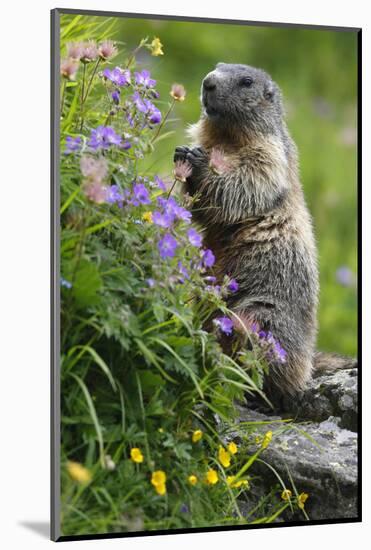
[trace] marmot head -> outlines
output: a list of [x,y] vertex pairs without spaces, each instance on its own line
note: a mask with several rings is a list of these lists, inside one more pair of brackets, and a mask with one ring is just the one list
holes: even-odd
[[201,98],[203,109],[203,116],[216,124],[241,129],[254,129],[265,132],[273,132],[279,128],[281,124],[283,113],[281,93],[279,88],[267,73],[262,70],[247,65],[218,63],[213,71],[207,74],[202,83],[201,92]]

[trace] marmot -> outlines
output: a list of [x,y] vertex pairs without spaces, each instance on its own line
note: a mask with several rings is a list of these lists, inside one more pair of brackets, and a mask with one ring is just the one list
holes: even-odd
[[[256,323],[262,330],[271,332],[287,353],[286,360],[283,364],[273,362],[270,366],[267,389],[271,395],[292,395],[304,388],[316,367],[344,368],[353,365],[352,361],[333,354],[316,353],[317,311],[319,287],[316,243],[314,237],[311,217],[306,205],[299,177],[297,150],[285,124],[281,93],[278,86],[265,71],[245,65],[218,63],[215,69],[203,79],[201,91],[202,114],[199,122],[191,127],[192,147],[184,146],[176,148],[174,161],[187,160],[192,166],[192,172],[184,186],[184,191],[195,197],[192,209],[194,219],[203,227],[205,243],[216,255],[215,272],[221,277],[227,274],[239,281],[239,290],[227,300],[229,307],[238,314],[245,323]],[[210,158],[216,151],[223,152],[220,171],[210,169]]]

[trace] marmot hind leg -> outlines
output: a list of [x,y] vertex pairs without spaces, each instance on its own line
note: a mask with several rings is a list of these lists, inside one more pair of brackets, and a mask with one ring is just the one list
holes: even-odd
[[[311,378],[313,369],[312,354],[309,347],[306,349],[300,346],[300,339],[298,340],[289,335],[288,327],[282,328],[282,324],[273,308],[260,307],[256,309],[234,310],[239,319],[235,324],[236,331],[242,336],[248,332],[254,331],[258,338],[262,329],[266,333],[271,332],[277,343],[279,343],[286,353],[284,361],[279,358],[276,360],[269,354],[266,358],[269,367],[269,371],[265,377],[264,386],[264,390],[269,398],[274,402],[285,396],[292,396],[304,389]],[[249,339],[244,336],[244,345],[251,346]],[[261,338],[262,344],[262,349],[264,349],[264,337]],[[281,326],[281,330],[277,327]]]

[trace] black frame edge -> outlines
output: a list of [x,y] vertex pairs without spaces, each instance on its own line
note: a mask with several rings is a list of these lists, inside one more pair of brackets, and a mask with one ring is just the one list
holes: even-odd
[[260,26],[275,27],[295,28],[299,27],[303,29],[314,30],[326,30],[348,32],[357,32],[362,29],[358,27],[345,27],[324,25],[295,23],[256,21],[229,19],[172,15],[152,14],[142,13],[124,12],[92,10],[81,10],[73,8],[55,8],[61,14],[78,14],[90,16],[95,16],[118,17],[163,20],[191,22],[212,23],[221,23],[235,25]]
[[50,57],[51,81],[50,111],[51,125],[50,145],[51,149],[51,180],[50,184],[51,198],[51,232],[50,247],[51,269],[51,361],[50,369],[51,379],[50,443],[51,447],[50,520],[50,540],[57,541],[60,537],[60,402],[60,388],[59,367],[60,345],[60,328],[59,317],[60,307],[59,284],[59,255],[60,251],[59,240],[60,235],[59,222],[59,108],[60,96],[59,75],[60,63],[59,59],[60,37],[60,9],[53,9],[51,13]]

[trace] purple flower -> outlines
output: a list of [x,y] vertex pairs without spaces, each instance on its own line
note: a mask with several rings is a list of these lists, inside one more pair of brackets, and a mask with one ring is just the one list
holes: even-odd
[[157,186],[159,188],[164,191],[167,189],[165,184],[162,179],[158,176],[156,175],[154,178],[154,182]]
[[282,347],[278,341],[275,341],[275,342],[273,346],[274,353],[276,357],[277,360],[282,363],[285,363],[287,358],[287,353]]
[[214,320],[214,324],[224,333],[228,335],[232,334],[233,328],[233,323],[231,319],[225,316],[217,318]]
[[213,266],[215,262],[215,257],[213,253],[210,249],[208,249],[203,252],[202,261],[204,267],[209,268]]
[[80,136],[75,137],[77,138],[70,137],[72,136],[67,136],[66,139],[66,143],[65,141],[66,148],[64,152],[66,154],[70,154],[79,150],[81,146],[82,140]]
[[108,126],[103,126],[101,125],[91,131],[91,135],[88,144],[92,149],[96,150],[100,148],[104,149],[108,149],[112,145],[120,145],[122,138],[116,133],[112,127]]
[[147,112],[147,108],[142,98],[139,93],[140,92],[135,92],[131,98],[133,103],[140,112],[145,113]]
[[117,105],[119,104],[120,98],[120,92],[119,90],[115,90],[111,95],[113,102]]
[[182,276],[180,279],[181,282],[183,283],[185,279],[189,279],[189,274],[187,270],[183,265],[181,261],[178,262],[178,267],[179,271]]
[[190,228],[187,233],[188,239],[191,245],[195,246],[196,247],[200,247],[202,243],[202,237],[195,229],[191,228]]
[[252,332],[258,336],[259,340],[259,346],[263,349],[266,359],[274,362],[285,363],[287,358],[287,352],[273,335],[270,331],[259,330],[259,327],[257,323],[252,323],[251,328]]
[[257,322],[253,322],[251,325],[251,331],[254,333],[258,333],[259,329],[259,326]]
[[147,107],[146,107],[142,98],[139,92],[135,92],[131,97],[132,100],[135,106],[141,113],[145,113],[147,111]]
[[121,149],[126,150],[130,149],[132,146],[130,142],[128,141],[126,141],[122,143],[120,147]]
[[168,233],[159,241],[158,246],[160,253],[161,258],[172,257],[175,255],[175,249],[177,248],[178,244],[176,240],[171,234]]
[[182,513],[189,513],[189,509],[187,505],[188,504],[183,503],[181,506],[179,511]]
[[239,286],[238,282],[234,279],[231,279],[227,287],[228,289],[229,290],[234,293],[234,292],[238,291],[239,287]]
[[150,72],[147,70],[143,70],[140,72],[136,72],[135,75],[135,81],[137,85],[141,85],[147,88],[151,88],[155,86],[156,84],[156,80],[150,78]]
[[128,122],[131,127],[134,127],[134,123],[135,124],[133,116],[129,113],[126,116],[126,118]]
[[168,198],[170,199],[165,199],[159,196],[157,200],[159,205],[163,208],[165,213],[167,213],[173,217],[190,223],[191,213],[187,210],[179,205],[173,197]]
[[138,110],[146,115],[152,124],[157,124],[161,122],[162,117],[161,113],[153,103],[149,99],[144,99],[140,96],[139,92],[135,92],[132,97],[132,101]]
[[170,228],[174,220],[174,216],[168,212],[162,213],[158,211],[154,211],[152,217],[153,223],[161,227],[166,228]]
[[205,281],[212,283],[215,283],[217,279],[216,278],[215,276],[207,276],[206,278],[205,276]]
[[354,285],[355,279],[354,274],[351,269],[346,266],[341,266],[336,272],[336,278],[338,283],[345,287],[350,287]]
[[185,221],[187,223],[191,223],[191,219],[192,215],[191,212],[184,208],[180,206],[179,205],[176,209],[176,217],[181,220]]
[[119,207],[122,207],[123,200],[124,198],[122,194],[120,193],[118,185],[113,185],[108,188],[107,193],[107,202],[112,204],[117,203],[118,203]]
[[150,278],[146,279],[146,282],[150,288],[154,287],[155,285],[155,280],[153,278]]
[[140,184],[135,184],[133,187],[133,193],[134,197],[133,204],[137,206],[139,204],[150,204],[151,201],[149,196],[149,192],[145,186],[144,184],[138,183]]
[[149,121],[153,124],[158,124],[160,123],[162,119],[162,115],[159,109],[152,103],[148,100],[144,100],[147,109],[146,113],[149,118]]
[[123,70],[118,67],[117,67],[112,70],[111,70],[107,68],[103,71],[103,76],[115,84],[119,86],[124,86],[130,84],[131,79],[130,70],[126,69],[127,70]]

